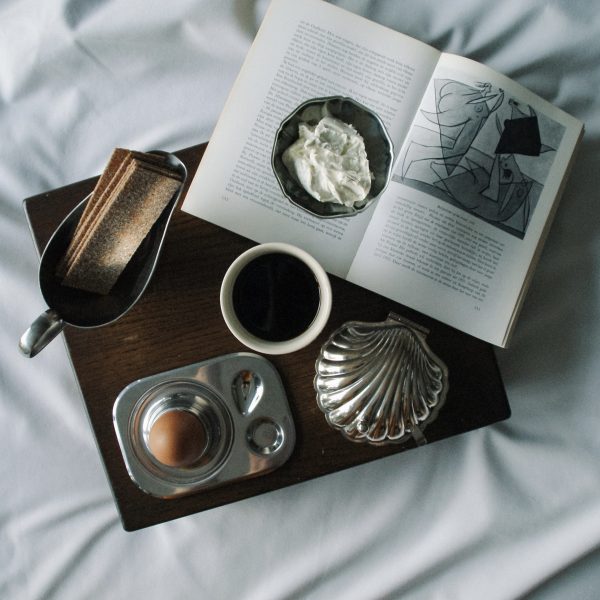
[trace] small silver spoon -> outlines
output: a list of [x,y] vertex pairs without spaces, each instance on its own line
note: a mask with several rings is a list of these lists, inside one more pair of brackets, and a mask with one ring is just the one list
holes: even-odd
[[49,308],[37,318],[22,336],[18,346],[24,355],[31,358],[37,354],[68,325],[83,328],[99,327],[117,320],[133,307],[145,290],[155,270],[168,226],[187,177],[187,168],[174,154],[161,151],[152,151],[153,154],[164,156],[168,167],[177,171],[182,176],[182,183],[130,261],[110,292],[104,296],[64,286],[56,275],[57,265],[65,253],[89,196],[83,199],[67,216],[52,235],[42,255],[39,270],[39,283],[42,294]]

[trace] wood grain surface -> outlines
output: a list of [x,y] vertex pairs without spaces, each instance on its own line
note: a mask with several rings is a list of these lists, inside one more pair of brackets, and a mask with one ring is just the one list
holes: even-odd
[[[77,329],[67,325],[64,335],[95,438],[125,530],[134,530],[236,501],[344,469],[415,447],[413,442],[378,447],[350,442],[328,426],[316,403],[313,385],[315,359],[323,342],[338,327],[348,320],[383,321],[391,310],[429,329],[428,341],[432,349],[448,365],[450,386],[446,402],[437,420],[425,429],[428,443],[506,419],[510,411],[492,347],[387,299],[332,276],[333,306],[331,318],[322,335],[306,348],[288,355],[268,357],[281,374],[295,420],[297,440],[292,456],[285,465],[272,473],[179,498],[162,500],[142,492],[131,480],[126,470],[112,423],[112,408],[118,393],[136,379],[224,354],[248,350],[229,333],[220,314],[219,293],[221,280],[230,262],[255,243],[176,209],[154,277],[144,295],[132,310],[115,323],[97,329]],[[90,192],[97,178],[92,178],[24,200],[24,207],[38,251],[42,250],[54,230],[71,208]],[[206,143],[177,152],[189,170],[188,185],[202,157]]]

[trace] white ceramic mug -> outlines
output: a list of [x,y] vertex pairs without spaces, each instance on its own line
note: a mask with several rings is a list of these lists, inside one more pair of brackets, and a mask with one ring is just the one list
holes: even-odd
[[[327,322],[330,315],[332,303],[332,294],[329,279],[325,271],[315,258],[305,251],[291,244],[274,242],[257,245],[241,254],[229,267],[223,279],[220,294],[220,304],[223,317],[231,333],[241,342],[248,347],[256,351],[268,354],[278,354],[291,353],[304,347],[310,343],[320,334]],[[314,318],[310,324],[302,333],[288,340],[280,341],[271,341],[260,338],[248,331],[239,320],[234,309],[233,300],[233,291],[236,280],[243,268],[258,257],[267,254],[286,254],[298,258],[311,270],[318,284],[320,300],[318,308]]]

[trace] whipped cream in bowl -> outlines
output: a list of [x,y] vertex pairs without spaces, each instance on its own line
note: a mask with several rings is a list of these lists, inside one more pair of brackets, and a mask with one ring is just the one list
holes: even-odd
[[352,125],[347,124],[333,117],[325,116],[314,126],[307,123],[299,123],[299,139],[283,152],[282,159],[285,166],[311,196],[319,201],[339,203],[349,207],[364,200],[371,188],[371,175],[363,138]]
[[305,101],[283,121],[276,135],[272,155],[272,164],[275,175],[285,196],[294,204],[315,215],[323,218],[350,216],[363,211],[382,193],[389,181],[393,159],[393,145],[381,120],[374,112],[352,99],[339,96],[326,97]]

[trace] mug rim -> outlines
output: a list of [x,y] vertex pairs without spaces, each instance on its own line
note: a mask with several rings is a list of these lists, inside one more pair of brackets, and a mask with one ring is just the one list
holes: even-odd
[[[332,299],[331,285],[327,274],[319,262],[310,254],[301,248],[285,242],[267,242],[255,246],[242,253],[231,263],[222,280],[220,292],[220,301],[221,313],[230,332],[241,342],[250,349],[268,354],[282,354],[294,352],[310,344],[321,332],[325,326],[331,313]],[[271,341],[265,340],[249,332],[240,322],[233,307],[232,293],[234,284],[243,267],[259,256],[272,253],[287,254],[298,258],[309,267],[316,279],[319,287],[320,300],[319,307],[311,324],[300,334],[288,340],[278,341]]]

